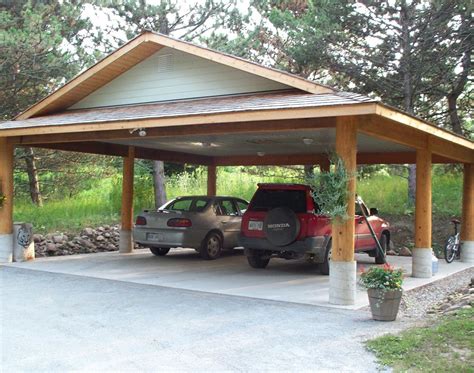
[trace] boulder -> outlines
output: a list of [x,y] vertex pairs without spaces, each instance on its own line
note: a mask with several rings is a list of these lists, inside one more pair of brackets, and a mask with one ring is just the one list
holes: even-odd
[[410,249],[406,247],[402,247],[399,252],[399,256],[412,256],[411,250]]
[[47,243],[46,246],[46,251],[50,253],[54,253],[58,250],[57,246],[53,243]]

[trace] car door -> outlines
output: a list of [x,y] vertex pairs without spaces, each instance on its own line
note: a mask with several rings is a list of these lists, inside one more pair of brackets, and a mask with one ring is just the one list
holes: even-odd
[[223,198],[225,199],[220,199],[218,203],[219,207],[217,211],[219,220],[220,220],[221,230],[224,235],[224,244],[226,248],[232,248],[237,246],[238,236],[240,232],[241,220],[241,214],[234,199],[228,198]]
[[355,227],[356,239],[356,243],[355,245],[357,250],[363,250],[369,248],[375,248],[376,244],[374,239],[369,229],[367,222],[363,216],[362,209],[364,209],[364,212],[368,218],[368,220],[374,228],[374,219],[377,220],[377,218],[373,216],[369,216],[369,211],[364,203],[360,204],[356,203]]

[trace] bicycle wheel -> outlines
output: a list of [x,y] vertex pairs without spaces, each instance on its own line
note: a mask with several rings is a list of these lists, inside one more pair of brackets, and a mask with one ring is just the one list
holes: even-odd
[[455,236],[450,236],[447,240],[444,248],[445,260],[449,263],[451,263],[454,259],[456,255],[457,251],[456,238]]

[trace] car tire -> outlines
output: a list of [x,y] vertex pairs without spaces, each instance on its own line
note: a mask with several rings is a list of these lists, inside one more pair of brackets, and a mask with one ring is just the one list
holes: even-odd
[[324,258],[324,262],[320,264],[320,273],[324,275],[329,275],[330,269],[330,265],[332,246],[332,240],[329,240],[328,244],[327,245]]
[[163,256],[167,255],[170,250],[170,248],[169,248],[151,247],[150,250],[155,256]]
[[223,241],[221,235],[216,232],[210,232],[203,241],[199,252],[201,257],[206,260],[214,260],[220,257],[223,247]]
[[262,269],[266,268],[269,263],[270,259],[270,257],[266,257],[262,252],[255,250],[251,250],[247,258],[249,264],[252,268],[261,269]]
[[376,254],[375,255],[375,263],[378,264],[385,264],[386,262],[386,258],[385,256],[387,251],[388,243],[388,238],[386,234],[382,234],[381,238],[380,239],[380,244],[383,250],[384,254],[385,255],[381,255],[381,253],[379,253],[378,249],[375,250]]

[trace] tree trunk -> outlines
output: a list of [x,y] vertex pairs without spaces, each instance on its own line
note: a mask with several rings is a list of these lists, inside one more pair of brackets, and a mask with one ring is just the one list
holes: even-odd
[[167,202],[167,200],[165,183],[164,162],[160,161],[153,161],[153,178],[154,184],[155,202],[155,206],[157,209]]
[[314,175],[314,166],[312,165],[304,165],[304,175],[305,179],[312,179]]
[[32,202],[38,206],[42,208],[43,204],[40,188],[40,184],[33,149],[28,147],[24,149],[25,155],[25,160],[27,173],[29,181],[29,189]]
[[[413,90],[411,58],[411,44],[412,42],[410,34],[410,10],[405,1],[401,1],[400,18],[401,30],[401,48],[402,50],[401,65],[403,76],[404,110],[411,114],[414,114],[413,99],[414,94]],[[409,205],[413,205],[415,201],[416,187],[416,164],[409,165],[408,184],[408,201]]]
[[471,58],[472,48],[469,43],[469,46],[466,50],[463,55],[462,62],[462,70],[459,75],[458,79],[447,96],[448,106],[448,110],[450,118],[451,126],[453,131],[458,134],[463,134],[463,128],[458,114],[457,101],[459,97],[463,92],[465,87],[468,82],[469,76],[469,72],[471,68]]

